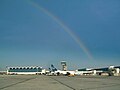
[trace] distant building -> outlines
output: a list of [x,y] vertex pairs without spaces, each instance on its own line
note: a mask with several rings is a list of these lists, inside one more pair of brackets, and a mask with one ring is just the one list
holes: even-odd
[[110,66],[108,67],[100,68],[86,69],[88,68],[79,69],[75,71],[75,75],[103,75],[116,76],[120,76],[120,66]]
[[42,69],[43,71],[42,67],[36,66],[33,66],[29,67],[7,67],[7,74],[42,74]]

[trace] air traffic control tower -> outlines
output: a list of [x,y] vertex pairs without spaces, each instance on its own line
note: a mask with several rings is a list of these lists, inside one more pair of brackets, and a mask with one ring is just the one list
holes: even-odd
[[67,71],[67,66],[66,61],[61,61],[62,69],[62,71]]

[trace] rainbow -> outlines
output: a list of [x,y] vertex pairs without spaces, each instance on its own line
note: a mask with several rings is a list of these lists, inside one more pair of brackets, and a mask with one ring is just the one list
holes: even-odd
[[85,53],[88,57],[89,59],[93,59],[93,58],[90,52],[83,43],[80,39],[81,38],[79,38],[73,33],[71,29],[66,26],[60,19],[55,16],[50,12],[44,8],[39,5],[35,3],[30,0],[28,0],[28,4],[29,3],[33,6],[40,10],[41,11],[42,11],[50,17],[58,24],[64,29],[64,31],[68,33],[72,38],[79,46]]

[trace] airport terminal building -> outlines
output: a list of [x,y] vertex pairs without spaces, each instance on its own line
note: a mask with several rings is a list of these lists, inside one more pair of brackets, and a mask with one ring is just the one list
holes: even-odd
[[16,74],[14,75],[21,74],[42,74],[42,69],[43,71],[42,67],[36,66],[30,66],[32,67],[28,66],[26,67],[7,67],[7,74]]

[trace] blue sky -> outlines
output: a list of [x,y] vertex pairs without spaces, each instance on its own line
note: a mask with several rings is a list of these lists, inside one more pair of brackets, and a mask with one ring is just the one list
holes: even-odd
[[[60,60],[66,60],[69,66],[69,69],[73,69],[87,67],[102,67],[112,65],[120,65],[120,8],[120,0],[30,0],[32,1],[26,0],[0,0],[0,70],[8,66],[25,66],[38,65],[47,68],[50,64],[54,64],[56,67],[60,68]],[[38,9],[42,7],[51,14],[56,17],[67,27],[72,31],[77,38],[81,40],[84,45],[92,55],[93,59],[89,59],[89,58],[83,50],[67,32],[65,32],[64,28],[58,23],[49,15],[45,11]],[[30,3],[32,2],[39,6],[36,6]]]

